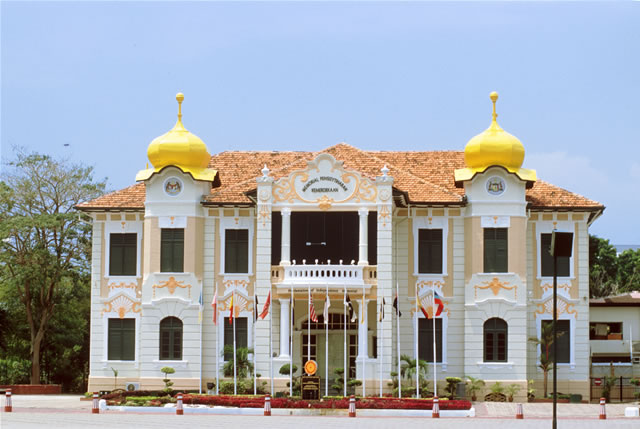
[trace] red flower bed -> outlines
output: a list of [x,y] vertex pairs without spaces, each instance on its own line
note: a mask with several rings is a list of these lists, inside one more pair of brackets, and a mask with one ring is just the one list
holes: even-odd
[[[378,397],[356,398],[357,409],[402,409],[431,410],[434,402],[430,399],[423,399]],[[184,394],[182,401],[186,404],[200,404],[214,406],[224,406],[246,408],[262,408],[264,404],[264,396],[213,396]],[[307,408],[330,409],[348,409],[349,398],[327,399],[320,401],[309,401],[293,398],[271,398],[271,408]],[[467,410],[471,408],[471,402],[464,400],[440,400],[440,410]]]

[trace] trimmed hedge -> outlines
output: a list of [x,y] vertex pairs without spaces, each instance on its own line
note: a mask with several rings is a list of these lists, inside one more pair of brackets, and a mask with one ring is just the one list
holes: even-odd
[[[264,404],[264,396],[217,396],[184,394],[183,399],[184,404],[197,404],[213,406],[224,406],[244,408],[262,408]],[[391,398],[368,397],[366,398],[356,398],[357,408],[364,409],[408,409],[431,410],[433,406],[433,399]],[[310,401],[293,398],[271,398],[271,408],[306,408],[329,409],[348,409],[349,398],[327,399],[320,401]],[[464,400],[440,400],[440,410],[467,410],[471,408],[471,402]]]

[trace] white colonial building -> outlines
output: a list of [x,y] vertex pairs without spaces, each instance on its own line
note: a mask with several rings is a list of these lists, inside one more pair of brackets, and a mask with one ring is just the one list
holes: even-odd
[[[257,370],[266,382],[273,376],[276,391],[286,390],[287,377],[279,374],[279,368],[292,360],[300,368],[310,358],[317,361],[320,378],[347,364],[349,377],[365,381],[367,393],[378,394],[380,376],[385,392],[399,353],[433,362],[433,326],[434,292],[442,298],[443,308],[435,320],[437,378],[466,375],[525,386],[528,379],[543,380],[538,365],[539,349],[527,339],[539,335],[542,325],[552,320],[552,259],[547,251],[553,229],[574,233],[572,257],[559,260],[559,329],[559,392],[589,394],[589,326],[588,227],[605,210],[601,204],[537,179],[535,171],[522,168],[524,148],[518,139],[502,130],[496,121],[494,92],[494,113],[490,128],[469,141],[464,151],[366,151],[341,143],[318,152],[225,152],[211,156],[202,140],[184,129],[180,116],[175,128],[150,143],[148,154],[152,167],[138,173],[135,185],[77,206],[93,219],[91,343],[89,390],[113,389],[113,368],[119,371],[120,384],[136,383],[147,389],[162,387],[160,367],[171,366],[177,371],[172,377],[177,388],[198,389],[215,380],[225,360],[223,345],[234,343],[228,309],[234,297],[236,345],[254,347]],[[260,313],[269,294],[272,302],[266,318],[254,318],[256,296]],[[354,305],[354,321],[345,316],[345,293]],[[320,320],[309,325],[309,294]],[[398,318],[392,306],[397,290],[402,317]],[[326,325],[322,314],[327,295],[331,301]],[[214,325],[212,303],[215,294],[219,314]]]

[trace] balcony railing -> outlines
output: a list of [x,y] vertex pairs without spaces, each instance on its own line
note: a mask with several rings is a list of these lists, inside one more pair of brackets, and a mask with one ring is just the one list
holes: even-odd
[[376,266],[343,265],[325,264],[323,265],[302,265],[280,266],[273,266],[271,276],[272,283],[280,285],[293,285],[300,286],[307,285],[322,286],[326,285],[331,286],[359,286],[377,284],[377,271]]

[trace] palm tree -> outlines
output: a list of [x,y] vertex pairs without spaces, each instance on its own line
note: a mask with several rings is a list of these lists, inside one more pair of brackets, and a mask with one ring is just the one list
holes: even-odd
[[[254,352],[252,348],[240,347],[236,349],[237,377],[241,379],[247,378],[248,374],[253,374],[254,367],[248,355]],[[223,372],[225,377],[234,377],[234,362],[232,358],[223,365]],[[229,344],[224,346],[223,354],[228,356],[233,354],[233,346]]]
[[[543,372],[544,397],[547,398],[548,374],[553,368],[553,363],[550,356],[551,348],[554,340],[553,335],[553,323],[541,323],[541,333],[540,338],[530,336],[529,341],[535,343],[536,345],[540,345],[541,351],[539,368],[541,368]],[[558,338],[565,333],[563,332],[558,332]]]
[[[402,354],[401,357],[401,377],[405,377],[410,381],[416,374],[416,360],[407,355]],[[425,376],[428,370],[428,363],[422,359],[418,361],[419,382],[421,388],[426,386],[427,382]]]

